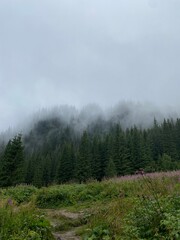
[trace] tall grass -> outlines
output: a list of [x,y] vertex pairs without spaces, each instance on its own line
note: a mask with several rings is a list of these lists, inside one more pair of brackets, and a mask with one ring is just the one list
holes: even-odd
[[[131,239],[180,239],[180,171],[175,172],[147,174],[143,175],[128,176],[106,180],[102,182],[93,182],[86,184],[68,184],[52,186],[45,188],[37,189],[31,186],[19,186],[15,188],[11,188],[0,190],[0,197],[6,199],[6,204],[8,197],[20,206],[12,209],[10,207],[0,206],[0,217],[2,217],[0,224],[1,232],[0,239],[26,239],[51,239],[50,228],[43,216],[33,208],[24,208],[22,204],[33,201],[37,208],[68,208],[72,206],[73,210],[88,208],[88,213],[84,222],[86,223],[80,231],[83,238],[89,240],[117,239],[122,239],[126,240]],[[8,234],[8,228],[11,233],[8,237],[4,234]],[[44,231],[49,238],[44,237]],[[14,219],[11,224],[9,220]],[[12,234],[15,238],[10,238]],[[18,229],[22,229],[18,233]]]
[[38,189],[36,187],[28,185],[19,185],[15,187],[10,187],[5,189],[5,188],[0,190],[0,197],[3,198],[10,198],[14,200],[19,204],[23,203],[27,202],[26,203],[31,201],[33,196],[37,191]]
[[10,204],[4,201],[3,205],[1,202],[0,213],[0,239],[3,240],[33,240],[31,239],[38,240],[50,240],[54,239],[51,233],[51,230],[49,222],[45,219],[43,215],[33,207],[29,205],[18,207],[12,204]]
[[[84,239],[90,240],[94,239],[122,239],[126,240],[135,239],[139,240],[140,239],[173,239],[180,239],[180,183],[178,174],[168,175],[160,174],[156,174],[156,176],[147,175],[143,175],[138,178],[132,179],[123,179],[123,181],[115,181],[124,192],[120,195],[118,199],[115,199],[105,206],[103,206],[94,209],[94,214],[92,214],[88,222],[88,225],[83,229]],[[108,231],[108,236],[102,234],[104,229],[107,234]]]

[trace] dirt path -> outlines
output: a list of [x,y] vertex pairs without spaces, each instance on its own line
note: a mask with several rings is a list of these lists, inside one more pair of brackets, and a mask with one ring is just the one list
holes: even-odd
[[59,210],[49,209],[44,211],[51,224],[54,230],[53,229],[53,234],[56,240],[78,240],[82,239],[80,237],[76,235],[76,232],[82,224],[81,220],[85,214],[82,212],[75,213],[64,210]]
[[75,220],[83,217],[84,216],[84,212],[83,211],[74,213],[75,212],[70,212],[66,210],[62,209],[63,210],[50,209],[49,209],[45,210],[45,211],[49,217],[53,217],[54,218],[59,216],[59,217],[63,216],[70,219]]
[[81,238],[77,236],[76,235],[75,231],[71,230],[66,231],[68,232],[63,233],[59,233],[57,232],[53,233],[54,236],[56,240],[80,240]]

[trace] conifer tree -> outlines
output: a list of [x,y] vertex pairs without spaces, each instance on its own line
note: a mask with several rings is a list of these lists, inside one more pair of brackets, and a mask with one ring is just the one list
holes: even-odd
[[121,139],[120,156],[120,165],[119,174],[122,175],[127,175],[132,173],[133,172],[132,170],[132,166],[130,158],[130,151],[128,147],[126,142],[125,137],[122,137]]
[[57,179],[59,183],[64,183],[69,181],[73,179],[74,175],[74,164],[75,158],[74,154],[73,147],[71,144],[67,143],[64,146],[61,157],[60,162],[58,169],[57,175]]
[[168,120],[164,120],[164,121],[162,125],[163,135],[162,133],[163,148],[163,152],[172,157],[173,160],[177,160],[178,158],[178,152],[177,152],[175,140],[176,140],[175,129],[173,120]]
[[25,183],[30,184],[32,184],[33,179],[34,175],[34,172],[35,168],[34,170],[33,158],[31,158],[33,157],[29,158],[26,160],[27,162],[25,170]]
[[150,147],[152,155],[152,160],[156,162],[158,160],[159,156],[163,154],[163,150],[162,135],[162,127],[158,125],[157,121],[155,120],[154,119],[154,124],[153,126],[148,133]]
[[138,170],[143,167],[144,164],[143,163],[144,161],[142,153],[142,146],[143,148],[142,139],[142,130],[137,128],[135,125],[131,132],[132,134],[132,153],[131,151],[132,156],[131,156],[133,160],[134,169],[135,171]]
[[93,140],[92,149],[92,176],[93,178],[98,180],[99,182],[102,178],[102,168],[101,163],[102,161],[100,151],[100,140],[96,135]]
[[24,155],[22,141],[22,137],[20,134],[16,136],[11,140],[10,140],[6,146],[3,157],[2,158],[2,165],[0,175],[0,185],[4,187],[8,186],[12,186],[18,184],[23,183],[24,179]]
[[51,171],[51,157],[48,155],[44,157],[43,161],[42,165],[43,163],[43,174],[42,179],[43,177],[43,185],[46,186],[51,183],[51,175],[50,177]]
[[168,155],[164,153],[161,157],[159,157],[160,170],[166,171],[169,170],[175,170],[177,166],[175,166],[177,165],[173,163],[172,158]]
[[35,166],[33,180],[32,182],[34,186],[40,187],[46,184],[44,183],[43,178],[43,163],[42,158],[40,154],[38,154],[35,159],[36,164]]
[[88,135],[86,131],[85,131],[82,136],[80,144],[79,149],[76,165],[76,177],[77,179],[80,183],[85,182],[89,179],[90,179],[92,175],[91,166],[90,146],[90,143]]
[[108,178],[115,177],[117,174],[116,167],[114,162],[112,158],[110,158],[106,167],[105,172],[105,176]]
[[112,154],[113,161],[116,167],[117,173],[119,176],[121,173],[121,154],[120,150],[121,144],[121,130],[122,132],[120,125],[119,127],[119,123],[115,128],[113,132],[112,131],[113,135],[113,139]]
[[106,172],[105,172],[110,158],[112,157],[112,145],[113,141],[112,140],[112,136],[111,134],[107,134],[105,137],[105,138],[102,142],[100,146],[101,163],[101,169],[102,167],[101,173],[102,171],[101,178],[102,179],[106,176]]

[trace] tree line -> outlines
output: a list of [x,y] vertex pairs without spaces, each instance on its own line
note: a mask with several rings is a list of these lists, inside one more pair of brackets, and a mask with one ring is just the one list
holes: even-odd
[[12,186],[21,183],[32,184],[38,187],[56,183],[77,182],[81,183],[93,179],[100,181],[105,178],[133,174],[138,170],[142,168],[147,172],[175,170],[180,168],[180,119],[175,120],[165,119],[160,125],[155,119],[153,126],[147,129],[142,129],[135,126],[123,130],[120,124],[104,123],[97,122],[94,126],[90,126],[79,135],[77,135],[71,126],[65,126],[57,119],[46,120],[38,122],[27,136],[17,135],[5,145],[1,146],[0,155],[0,187]]

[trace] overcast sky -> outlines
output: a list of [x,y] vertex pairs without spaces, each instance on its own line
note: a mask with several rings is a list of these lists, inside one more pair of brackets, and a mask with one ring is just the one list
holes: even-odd
[[151,102],[156,105],[179,106],[180,98],[180,0],[175,0],[0,0],[0,130],[16,124],[20,118],[42,107],[65,104],[80,106],[90,103],[97,103],[103,106],[109,106],[123,100],[143,102]]

